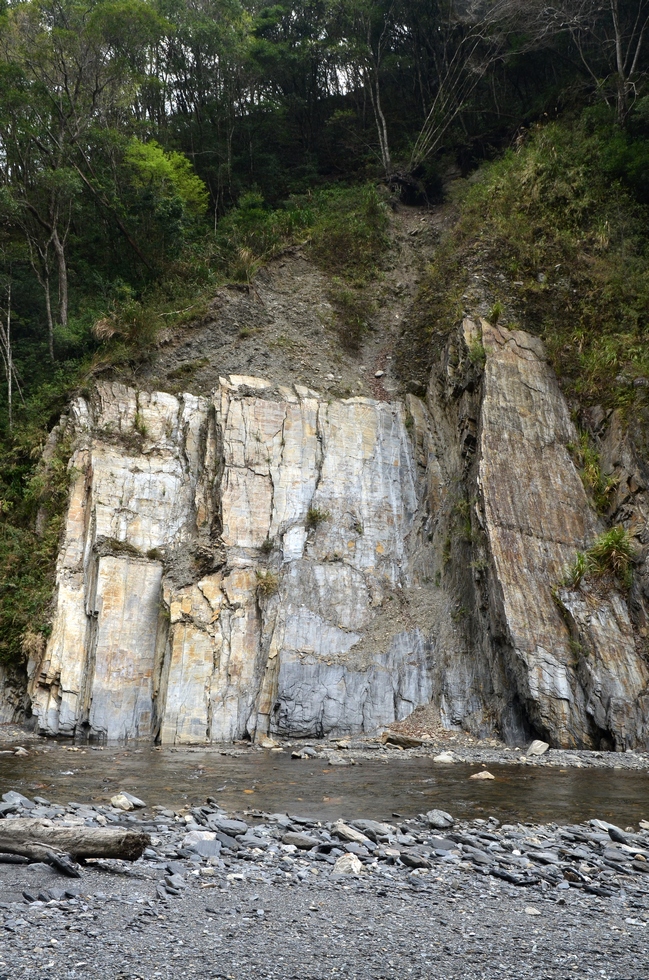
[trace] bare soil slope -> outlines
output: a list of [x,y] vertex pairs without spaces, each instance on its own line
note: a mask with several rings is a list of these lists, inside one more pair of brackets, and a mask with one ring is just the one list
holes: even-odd
[[315,266],[300,246],[292,247],[259,271],[251,287],[226,286],[218,290],[205,316],[179,331],[169,331],[160,336],[157,352],[132,380],[151,389],[207,393],[218,383],[219,375],[240,374],[260,376],[279,383],[300,383],[337,398],[361,395],[389,400],[400,392],[392,356],[426,265],[431,258],[443,227],[450,219],[450,210],[444,206],[428,209],[400,206],[390,214],[389,231],[390,243],[377,276],[361,293],[368,313],[368,327],[356,351],[345,344],[345,326],[331,301],[341,283]]

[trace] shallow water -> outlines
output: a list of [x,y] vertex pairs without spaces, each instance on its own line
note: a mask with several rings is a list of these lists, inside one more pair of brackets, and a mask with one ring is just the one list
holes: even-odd
[[231,812],[255,809],[270,812],[285,812],[329,820],[339,817],[389,819],[396,813],[406,818],[435,807],[450,811],[458,819],[493,815],[502,821],[575,823],[596,817],[627,826],[649,818],[649,773],[642,771],[538,768],[491,764],[494,781],[474,781],[467,778],[481,766],[463,764],[441,765],[426,759],[359,760],[356,765],[328,767],[325,760],[292,760],[288,754],[251,749],[236,757],[221,755],[218,748],[107,747],[100,751],[86,747],[73,751],[58,742],[31,743],[29,756],[0,755],[0,794],[14,788],[28,796],[40,795],[54,802],[107,802],[122,787],[152,805],[159,804],[175,808],[203,802],[210,795]]

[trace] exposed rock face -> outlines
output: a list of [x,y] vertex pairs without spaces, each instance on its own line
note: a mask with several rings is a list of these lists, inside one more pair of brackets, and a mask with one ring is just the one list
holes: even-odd
[[649,672],[639,652],[624,595],[554,589],[577,550],[588,546],[601,528],[567,449],[576,436],[567,408],[537,339],[467,320],[445,350],[424,402],[409,395],[406,405],[356,398],[328,403],[304,387],[275,386],[259,378],[229,377],[208,398],[137,392],[117,384],[100,384],[90,400],[75,400],[67,424],[76,444],[70,464],[75,475],[58,567],[56,613],[49,644],[41,662],[31,662],[29,692],[41,731],[69,733],[82,729],[103,737],[158,737],[165,743],[222,740],[264,733],[308,735],[370,731],[406,716],[417,706],[432,702],[442,724],[482,732],[497,728],[511,740],[537,734],[556,745],[647,745]]
[[540,342],[529,335],[466,320],[458,340],[448,347],[440,372],[431,382],[429,397],[437,432],[449,440],[455,428],[458,450],[448,458],[447,485],[458,485],[449,523],[457,530],[460,513],[466,563],[472,559],[472,583],[462,572],[461,545],[453,553],[458,588],[465,596],[472,615],[469,630],[488,664],[492,692],[487,699],[503,733],[512,741],[538,733],[556,745],[622,747],[647,743],[649,670],[637,648],[625,600],[610,583],[598,591],[585,587],[573,593],[557,588],[578,550],[586,549],[602,529],[567,449],[578,437]]
[[220,385],[212,399],[139,393],[117,385],[100,385],[90,404],[81,398],[73,405],[70,422],[78,443],[70,464],[76,474],[58,570],[57,610],[51,639],[42,663],[32,665],[31,700],[42,731],[70,733],[82,727],[109,738],[159,735],[163,742],[231,739],[261,731],[308,734],[368,730],[404,717],[432,697],[431,622],[423,632],[411,618],[362,643],[382,607],[405,596],[412,584],[408,558],[409,540],[421,498],[402,406],[359,398],[328,405],[306,388],[278,390],[260,379],[234,377]]

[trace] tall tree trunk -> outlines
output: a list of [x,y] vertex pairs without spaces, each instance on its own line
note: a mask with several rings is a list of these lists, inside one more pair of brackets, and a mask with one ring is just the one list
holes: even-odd
[[59,309],[59,315],[60,323],[65,327],[68,322],[68,279],[64,245],[61,241],[55,226],[52,235],[52,243],[56,254],[58,269]]
[[8,401],[8,421],[9,429],[11,432],[13,425],[13,407],[12,396],[13,364],[11,338],[11,306],[12,298],[11,279],[7,287],[7,308],[6,331],[6,349],[7,371]]
[[46,269],[42,282],[44,292],[48,332],[48,347],[50,360],[54,361],[54,328],[51,304],[50,285],[49,272]]
[[377,68],[377,75],[374,83],[368,70],[365,73],[366,87],[369,91],[376,124],[382,163],[386,176],[389,176],[391,172],[391,157],[389,147],[387,127],[385,117],[382,110],[380,98],[380,91]]

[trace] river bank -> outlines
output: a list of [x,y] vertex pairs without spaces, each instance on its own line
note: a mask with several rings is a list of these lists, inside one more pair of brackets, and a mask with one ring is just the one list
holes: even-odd
[[[435,807],[452,811],[458,820],[495,816],[502,822],[569,823],[599,818],[626,826],[649,817],[649,757],[644,753],[607,753],[549,750],[541,756],[529,755],[529,746],[516,751],[492,740],[480,741],[459,733],[449,733],[405,750],[379,739],[326,740],[277,744],[271,741],[203,746],[156,747],[144,742],[99,745],[41,738],[17,729],[6,728],[0,736],[0,793],[13,788],[31,798],[35,793],[60,804],[79,803],[106,804],[122,788],[148,802],[178,810],[213,796],[228,811],[298,812],[318,820],[366,818],[389,820],[395,810],[408,819]],[[486,769],[494,779],[474,778]]]
[[0,865],[0,976],[61,980],[80,977],[125,978],[264,978],[316,980],[334,976],[371,980],[422,977],[450,980],[507,977],[603,977],[612,980],[646,980],[649,914],[649,823],[621,829],[596,820],[576,825],[500,823],[494,816],[460,822],[437,809],[410,819],[319,821],[297,814],[227,813],[213,801],[175,811],[117,794],[112,803],[53,806],[45,798],[29,799],[5,792],[3,809],[8,817],[36,817],[71,826],[129,826],[147,831],[151,842],[138,862],[88,861],[77,879],[63,878],[46,865]]

